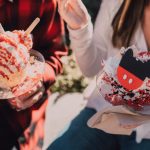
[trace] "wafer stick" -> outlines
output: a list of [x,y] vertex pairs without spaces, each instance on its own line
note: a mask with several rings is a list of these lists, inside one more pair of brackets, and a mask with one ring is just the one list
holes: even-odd
[[0,33],[4,33],[5,31],[0,22]]
[[36,18],[32,23],[27,29],[25,32],[26,34],[30,34],[37,24],[39,23],[40,19],[41,18]]

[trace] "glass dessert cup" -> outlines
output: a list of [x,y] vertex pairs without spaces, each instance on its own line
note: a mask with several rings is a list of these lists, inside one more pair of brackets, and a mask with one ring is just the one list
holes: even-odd
[[105,74],[106,75],[104,71],[103,70],[99,72],[96,76],[96,86],[99,94],[103,97],[105,97],[105,94],[108,93],[109,93],[110,88],[108,84],[107,86],[107,83],[102,79],[105,78]]
[[[114,76],[113,78],[109,73],[108,75],[105,71],[101,71],[96,77],[96,84],[98,91],[98,92],[104,99],[110,103],[115,106],[120,105],[127,105],[124,102],[123,98],[119,95],[118,96],[119,91],[117,90],[119,90],[118,86],[121,86],[117,84],[117,80],[114,80]],[[124,92],[124,89],[122,89],[122,92]]]
[[43,56],[37,51],[32,49],[31,51],[30,49],[30,61],[28,66],[27,66],[25,78],[23,80],[23,82],[22,82],[18,85],[12,88],[0,88],[0,99],[18,99],[16,98],[28,92],[33,89],[36,85],[37,84],[41,81],[42,81],[42,79],[44,71],[45,61]]
[[150,97],[149,95],[150,91],[148,87],[149,87],[149,82],[145,82],[148,84],[146,84],[147,88],[146,89],[144,85],[143,87],[145,88],[140,87],[142,88],[136,90],[130,91],[127,90],[116,81],[118,80],[115,80],[114,76],[110,76],[112,75],[106,73],[106,72],[103,71],[97,75],[97,79],[96,81],[98,92],[104,99],[110,103],[115,106],[120,105],[121,105],[129,110],[133,112],[137,112],[141,114],[149,112],[150,104]]

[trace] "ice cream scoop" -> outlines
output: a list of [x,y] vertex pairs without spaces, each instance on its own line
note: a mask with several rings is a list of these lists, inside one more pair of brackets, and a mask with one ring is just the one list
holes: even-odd
[[32,45],[32,39],[30,34],[27,35],[24,31],[18,31],[17,30],[10,32],[10,31],[2,33],[0,33],[0,87],[3,88],[9,88],[13,87],[17,85],[24,80],[24,79],[26,72],[26,67],[28,66],[29,58],[29,50],[31,49]]
[[29,62],[30,56],[29,51],[32,47],[33,43],[32,42],[31,34],[30,34],[37,24],[39,23],[40,19],[38,18],[36,18],[29,27],[28,27],[26,31],[20,30],[16,30],[11,32],[9,31],[5,32],[1,24],[0,25],[0,89],[4,89],[2,88],[8,89],[12,88],[23,82],[25,78],[27,68],[30,63]]

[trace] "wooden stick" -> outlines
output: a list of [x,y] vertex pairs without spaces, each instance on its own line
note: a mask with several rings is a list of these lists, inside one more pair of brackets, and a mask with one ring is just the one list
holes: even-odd
[[30,34],[35,27],[40,21],[40,18],[36,18],[32,23],[27,29],[25,32],[26,34]]
[[0,22],[0,33],[5,33],[5,31]]

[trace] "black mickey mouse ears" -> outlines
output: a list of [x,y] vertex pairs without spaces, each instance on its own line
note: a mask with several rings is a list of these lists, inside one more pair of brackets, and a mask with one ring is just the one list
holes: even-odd
[[146,77],[150,78],[150,60],[143,62],[139,59],[135,57],[134,57],[133,53],[133,49],[131,48],[129,48],[124,54],[122,57],[121,61],[120,62],[120,66],[127,70],[128,71],[133,74],[137,77],[144,81],[144,80]]

